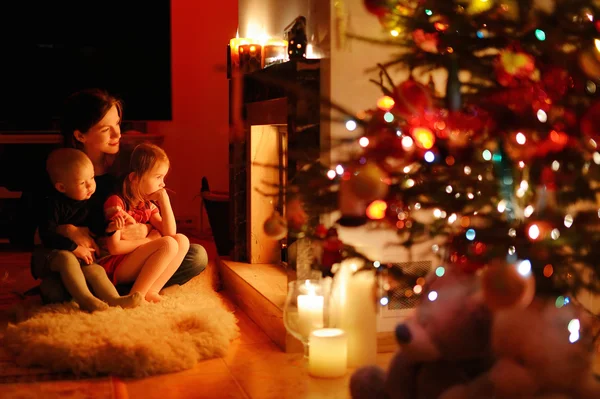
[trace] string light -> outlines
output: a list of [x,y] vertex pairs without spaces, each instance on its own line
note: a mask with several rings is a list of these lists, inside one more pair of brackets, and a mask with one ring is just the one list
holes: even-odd
[[336,169],[336,171],[338,175],[342,175],[344,173],[344,169],[342,165],[337,165],[335,171]]
[[533,224],[529,227],[528,232],[529,237],[533,240],[536,240],[540,235],[540,231],[539,227],[535,224]]
[[441,277],[445,274],[445,268],[442,266],[440,266],[436,268],[435,272],[436,276]]
[[346,129],[349,131],[353,131],[357,128],[357,124],[356,121],[352,120],[348,120],[345,125]]
[[408,150],[412,148],[414,142],[412,138],[408,136],[404,136],[401,141],[402,147],[406,150]]
[[368,146],[369,144],[369,139],[366,137],[361,137],[359,140],[359,145],[364,148]]
[[434,162],[435,158],[435,156],[433,152],[431,151],[427,151],[424,156],[424,158],[426,162],[430,163]]
[[570,333],[569,342],[574,343],[578,341],[580,337],[580,329],[581,327],[579,319],[572,319],[569,323],[567,328]]
[[522,276],[525,277],[529,276],[531,274],[532,268],[531,262],[528,260],[523,260],[518,264],[517,269],[518,273]]
[[538,40],[540,41],[544,41],[546,39],[546,35],[544,31],[540,29],[536,29],[535,31],[535,35]]
[[564,219],[564,223],[565,227],[570,228],[572,226],[573,222],[573,217],[569,214],[567,214]]
[[524,216],[526,217],[530,217],[533,213],[535,209],[534,208],[532,205],[528,205],[525,209],[524,212]]
[[333,180],[336,176],[337,174],[335,170],[331,169],[327,172],[327,177],[331,180]]
[[383,96],[377,100],[377,107],[382,110],[385,111],[389,111],[394,107],[395,103],[394,99],[392,97],[388,96]]
[[388,112],[387,111],[384,115],[384,120],[389,123],[393,122],[394,120],[394,115],[392,113]]
[[547,115],[545,111],[541,109],[539,110],[538,110],[536,115],[539,121],[543,123],[546,123],[547,121]]
[[431,302],[435,301],[438,297],[438,293],[436,291],[432,291],[428,293],[428,298]]

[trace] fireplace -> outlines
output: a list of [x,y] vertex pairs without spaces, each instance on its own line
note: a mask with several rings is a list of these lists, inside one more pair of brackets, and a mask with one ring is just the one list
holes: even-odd
[[[306,162],[312,161],[313,154],[304,153],[304,149],[319,148],[320,138],[320,60],[295,60],[275,65],[252,73],[234,77],[230,81],[230,121],[232,128],[230,138],[230,184],[232,239],[234,243],[233,260],[248,263],[277,263],[286,262],[288,240],[276,241],[266,236],[263,230],[264,221],[270,216],[274,209],[284,214],[285,193],[276,187],[286,187],[287,182],[294,177],[295,171]],[[287,153],[294,153],[289,160]]]

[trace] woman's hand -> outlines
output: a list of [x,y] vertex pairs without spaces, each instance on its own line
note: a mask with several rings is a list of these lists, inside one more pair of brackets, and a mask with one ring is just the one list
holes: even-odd
[[162,237],[162,234],[156,229],[152,229],[154,230],[151,230],[147,237],[150,241],[157,239]]
[[86,247],[79,245],[76,249],[72,251],[73,253],[77,258],[82,260],[88,265],[94,262],[94,253],[93,255],[94,250],[95,249]]
[[147,237],[151,227],[150,225],[139,223],[132,224],[126,224],[121,231],[121,239],[124,240],[130,240],[130,241],[143,239]]
[[60,225],[57,230],[58,233],[70,239],[78,245],[87,248],[91,249],[95,251],[99,251],[99,248],[94,240],[89,228],[85,227],[78,227],[70,224],[68,225]]

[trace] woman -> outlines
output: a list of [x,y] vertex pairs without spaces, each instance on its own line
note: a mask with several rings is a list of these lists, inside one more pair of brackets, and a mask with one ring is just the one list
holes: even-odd
[[[97,215],[97,220],[92,221],[92,225],[100,226],[104,223],[103,204],[110,194],[114,193],[122,174],[125,173],[130,151],[120,151],[120,126],[122,115],[122,103],[106,92],[98,89],[89,89],[72,94],[66,101],[61,122],[61,130],[65,146],[76,148],[86,153],[91,160],[94,167],[96,191],[90,199],[93,215]],[[199,244],[190,244],[189,249],[178,269],[166,283],[165,287],[184,284],[204,270],[208,262],[206,250]],[[53,276],[43,280],[40,286],[42,297],[45,302],[61,302],[69,298],[59,278]],[[88,230],[69,225],[61,226],[61,233],[80,245],[98,249]],[[133,224],[127,226],[120,235],[127,240],[141,240],[151,234],[152,227],[148,224]],[[116,289],[122,294],[130,292],[131,284],[119,284]],[[77,262],[74,256],[71,261]]]

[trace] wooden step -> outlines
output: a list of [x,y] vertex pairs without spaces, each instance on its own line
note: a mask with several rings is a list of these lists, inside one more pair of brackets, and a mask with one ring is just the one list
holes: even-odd
[[[222,284],[226,293],[238,307],[242,310],[285,352],[303,352],[303,347],[301,343],[287,332],[283,323],[283,310],[287,292],[287,275],[282,266],[271,264],[253,264],[236,262],[226,259],[220,259],[220,271]],[[380,332],[378,336],[378,352],[392,352],[398,349],[392,332]]]

